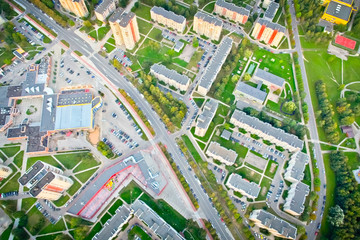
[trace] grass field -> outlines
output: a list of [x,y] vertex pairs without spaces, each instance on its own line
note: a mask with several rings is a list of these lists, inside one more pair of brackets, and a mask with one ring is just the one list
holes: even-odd
[[201,107],[205,99],[203,98],[194,98],[194,100],[196,104],[199,108]]
[[[136,15],[142,18],[149,20],[151,20],[151,17],[150,12],[151,8],[142,4],[139,4],[139,7],[133,11]],[[137,19],[138,23],[140,19]]]
[[18,179],[20,178],[21,174],[19,171],[18,173],[14,175],[11,179],[7,181],[5,185],[0,188],[0,192],[4,193],[12,191],[16,191],[19,190],[19,184]]
[[63,219],[62,218],[55,224],[56,225],[50,224],[43,229],[41,230],[39,234],[44,234],[56,232],[62,231],[66,230],[65,224]]
[[52,202],[58,207],[60,207],[64,205],[70,198],[68,195],[63,195],[63,196],[58,199],[58,200]]
[[98,29],[98,40],[101,41],[109,31],[110,30],[110,26],[105,26]]
[[302,182],[306,184],[310,187],[311,187],[311,183],[312,175],[311,177],[310,167],[308,163],[305,168],[304,174],[304,178]]
[[141,188],[134,182],[133,181],[130,183],[121,191],[120,196],[126,203],[130,204],[136,200],[141,194],[143,192]]
[[147,35],[152,27],[152,24],[140,19],[137,20],[138,24],[139,32],[144,35]]
[[99,165],[100,163],[96,161],[93,157],[92,155],[92,158],[88,160],[82,160],[82,161],[73,171],[74,173],[88,169]]
[[161,30],[157,28],[153,28],[149,34],[148,37],[149,37],[155,40],[160,41],[164,38],[162,36],[162,32]]
[[28,158],[27,163],[27,169],[29,169],[35,162],[39,160],[40,161],[44,162],[59,168],[63,170],[64,170],[62,166],[51,156],[40,156],[38,157],[34,157]]
[[111,217],[112,216],[108,213],[104,214],[105,215],[101,218],[100,222],[103,224],[105,224],[107,220],[109,220]]
[[215,2],[213,2],[208,4],[207,4],[203,10],[209,13],[213,13],[211,12],[213,11],[215,6]]
[[65,168],[69,169],[73,169],[81,160],[80,154],[76,153],[72,154],[63,154],[55,155],[54,157],[63,164]]
[[[265,177],[264,177],[261,182],[260,187],[261,187],[260,192],[258,196],[258,198],[256,198],[256,201],[262,201],[266,199],[266,197],[267,193],[270,188],[271,182],[273,182],[269,179]],[[266,191],[264,190],[263,192],[263,188],[264,188],[268,189]]]
[[301,35],[300,39],[301,45],[303,49],[314,49],[325,50],[329,47],[328,46],[327,44],[319,44],[313,41],[307,41],[304,36],[303,38]]
[[191,154],[194,158],[197,163],[199,163],[203,162],[203,161],[200,155],[195,148],[187,135],[182,135],[182,138],[186,146]]
[[105,48],[107,53],[111,53],[116,47],[107,43],[105,43],[104,45],[104,49]]
[[0,148],[3,152],[8,158],[11,157],[15,156],[16,153],[19,152],[20,148],[20,146],[15,146],[13,147],[4,147]]
[[1,152],[0,153],[0,159],[4,161],[6,161],[7,157]]
[[[265,175],[271,178],[275,178],[274,177],[278,168],[278,163],[272,160],[268,160],[268,163],[265,171]],[[276,166],[273,172],[270,172],[271,166],[273,163],[277,165]]]
[[151,240],[152,238],[138,226],[134,226],[130,231],[128,234],[128,239],[131,240],[140,238],[142,240]]
[[240,175],[244,178],[252,182],[254,182],[258,184],[260,183],[261,175],[257,173],[246,167],[243,167],[239,169],[234,172]]
[[351,169],[352,170],[358,169],[358,168],[360,165],[360,161],[359,154],[355,152],[344,152],[344,156],[345,154],[348,158],[348,162],[347,162],[349,166]]
[[326,201],[325,208],[322,220],[320,232],[320,239],[330,239],[331,236],[329,235],[331,232],[331,225],[327,220],[329,209],[331,207],[334,205],[334,199],[335,195],[334,194],[336,183],[335,178],[335,174],[331,168],[330,165],[329,154],[324,154],[323,156],[325,171],[326,169],[326,178],[327,182],[326,193],[327,198]]
[[34,203],[38,200],[35,198],[25,198],[23,199],[22,200],[22,210],[26,211],[34,204],[36,204]]
[[81,185],[75,178],[71,177],[70,177],[73,181],[74,182],[73,185],[66,191],[72,196],[73,196],[81,186]]
[[4,65],[4,63],[5,65],[4,60],[8,59],[11,60],[14,56],[12,52],[12,50],[7,50],[4,48],[0,48],[0,66]]
[[197,67],[197,63],[200,61],[202,56],[204,52],[204,50],[203,50],[199,49],[201,50],[195,52],[192,56],[186,68],[190,70],[194,67],[196,68]]
[[75,175],[82,183],[84,183],[96,172],[98,168],[94,168],[94,169],[83,172]]
[[32,235],[36,235],[41,229],[42,228],[48,224],[49,224],[49,222],[37,208],[34,205],[28,213],[27,212],[28,218],[28,222],[26,226],[26,228]]
[[108,212],[113,215],[114,215],[116,211],[119,207],[123,205],[123,201],[121,199],[117,199],[117,201],[109,208]]
[[14,158],[13,163],[18,166],[19,169],[21,169],[23,162],[24,151],[22,151],[18,153]]
[[138,59],[141,65],[146,61],[153,63],[161,62],[164,58],[164,55],[168,52],[169,48],[164,46],[160,48],[160,50],[155,49],[150,46],[149,47],[150,42],[155,42],[149,39],[146,39],[143,44],[141,49],[137,51]]

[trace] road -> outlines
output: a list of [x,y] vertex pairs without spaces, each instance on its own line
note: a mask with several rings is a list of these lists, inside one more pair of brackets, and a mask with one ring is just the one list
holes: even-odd
[[316,157],[319,170],[319,177],[322,183],[321,190],[318,192],[319,196],[318,205],[318,209],[316,212],[317,219],[313,223],[306,226],[306,231],[309,238],[313,238],[314,235],[317,230],[317,225],[322,219],[321,214],[321,210],[323,206],[323,197],[326,196],[326,190],[323,186],[326,182],[325,168],[321,151],[320,145],[318,141],[319,139],[313,105],[312,106],[310,91],[305,67],[301,45],[298,30],[298,22],[296,18],[295,10],[291,0],[288,1],[290,7],[290,11],[292,19],[292,27],[294,34],[295,42],[296,46],[295,49],[298,53],[301,72],[304,83],[304,88],[306,95],[305,101],[308,105],[309,121],[307,125],[310,132],[310,136],[313,141],[314,145],[314,153]]

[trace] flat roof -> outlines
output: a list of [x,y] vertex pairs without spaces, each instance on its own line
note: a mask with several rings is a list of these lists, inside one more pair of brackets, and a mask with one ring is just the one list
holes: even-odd
[[136,16],[133,12],[131,12],[127,13],[123,8],[119,8],[114,11],[114,13],[110,16],[109,21],[110,22],[118,22],[120,26],[125,27],[129,24],[130,20]]
[[285,172],[285,178],[290,177],[297,180],[298,181],[302,181],[304,177],[304,172],[306,165],[309,161],[309,156],[306,154],[299,151],[291,156],[288,166]]
[[56,110],[57,100],[58,95],[57,94],[53,94],[51,95],[44,95],[42,111],[41,120],[40,130],[43,131],[45,131],[54,130],[55,128]]
[[221,135],[221,138],[223,138],[227,140],[229,140],[231,136],[232,132],[228,131],[229,130],[224,129]]
[[235,4],[227,2],[223,0],[217,0],[216,5],[221,6],[219,7],[225,8],[229,10],[240,14],[245,16],[249,16],[250,15],[250,11],[242,7],[236,6]]
[[325,12],[327,14],[335,17],[341,19],[348,21],[350,17],[352,11],[352,7],[350,7],[348,6],[335,1],[331,1],[328,5]]
[[217,19],[217,18],[205,13],[199,11],[195,14],[194,18],[195,17],[199,19],[201,19],[206,22],[207,22],[216,26],[222,26],[223,24],[221,20]]
[[239,121],[244,123],[269,135],[270,135],[279,140],[285,142],[290,145],[297,148],[302,149],[303,147],[304,142],[296,136],[292,134],[287,133],[283,130],[279,128],[274,127],[268,123],[262,121],[255,117],[248,115],[244,112],[236,109],[231,117],[236,119]]
[[272,1],[268,7],[264,14],[264,18],[269,19],[272,21],[276,14],[278,9],[279,9],[279,4],[273,1]]
[[206,102],[203,108],[202,112],[199,116],[196,123],[196,127],[202,128],[203,129],[207,129],[209,126],[216,112],[218,107],[218,103],[216,100],[212,99],[210,99],[210,100]]
[[200,86],[208,90],[209,91],[211,87],[211,86],[215,80],[217,75],[226,59],[231,50],[233,41],[230,37],[225,37],[222,41],[220,45],[214,54],[213,57],[205,70],[204,74],[201,77],[199,85]]
[[43,162],[39,161],[36,161],[35,164],[34,164],[29,168],[25,174],[20,177],[18,181],[19,181],[20,184],[25,185],[32,179],[42,170],[44,166]]
[[88,104],[92,102],[93,96],[91,92],[84,89],[80,89],[82,90],[63,91],[58,95],[57,106],[75,105],[82,104]]
[[240,92],[248,95],[253,97],[253,98],[257,99],[262,102],[264,102],[266,98],[267,94],[267,93],[257,88],[251,86],[245,83],[240,81],[236,87],[236,90]]
[[102,14],[102,13],[108,9],[110,5],[115,3],[114,0],[104,0],[95,8],[95,12]]
[[188,84],[190,80],[187,76],[180,74],[174,70],[170,69],[169,69],[163,65],[157,63],[153,65],[152,65],[150,70],[156,73],[164,76],[175,81],[180,84],[184,85]]
[[304,205],[306,198],[307,195],[309,194],[310,190],[309,186],[301,182],[296,182],[298,183],[293,183],[288,191],[288,196],[285,200],[285,203],[283,207],[285,211],[286,210],[288,209],[297,213],[301,215],[304,210],[305,206]]
[[47,132],[41,132],[40,130],[40,126],[38,125],[21,124],[21,125],[11,128],[10,127],[7,131],[7,138],[11,138],[26,137],[27,139],[27,147],[26,152],[36,152],[45,151],[48,143],[48,138],[46,138]]
[[10,119],[11,107],[0,107],[0,127],[4,126]]
[[92,125],[92,105],[90,104],[86,104],[82,105],[75,105],[63,106],[59,106],[56,108],[55,125],[55,130],[69,129],[80,128],[84,128],[91,127]]
[[226,184],[232,186],[233,188],[242,190],[254,198],[257,198],[261,189],[259,185],[255,183],[242,178],[242,176],[238,174],[232,173],[229,178]]
[[35,197],[41,193],[44,187],[50,183],[55,177],[55,174],[51,172],[47,172],[45,176],[40,179],[35,186],[33,186],[30,190],[30,196],[31,194],[34,198]]
[[178,15],[171,11],[168,11],[161,7],[155,6],[153,7],[152,7],[151,11],[158,15],[160,15],[168,19],[170,19],[178,23],[183,24],[186,20],[186,18],[184,16]]
[[285,82],[285,79],[259,68],[258,67],[254,74],[254,77],[257,78],[262,79],[260,80],[271,82],[271,83],[276,85],[280,87],[284,87],[283,86]]

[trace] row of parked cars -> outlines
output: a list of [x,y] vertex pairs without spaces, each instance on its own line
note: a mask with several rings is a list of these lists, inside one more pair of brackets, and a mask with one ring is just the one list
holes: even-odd
[[10,191],[12,192],[2,193],[0,194],[0,198],[4,198],[12,196],[18,196],[18,191]]
[[[132,117],[124,106],[117,98],[115,101],[120,107],[120,108],[124,113],[127,117],[128,120],[133,120]],[[142,136],[143,132],[142,131],[135,122],[132,125],[139,136]]]

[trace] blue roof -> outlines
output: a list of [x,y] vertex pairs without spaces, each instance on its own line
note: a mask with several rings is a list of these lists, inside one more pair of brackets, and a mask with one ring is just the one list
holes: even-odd
[[56,130],[67,129],[80,128],[91,127],[92,121],[91,122],[92,112],[92,107],[91,103],[89,104],[81,105],[77,105],[61,106],[63,107],[58,106],[56,110],[56,114],[55,127]]

